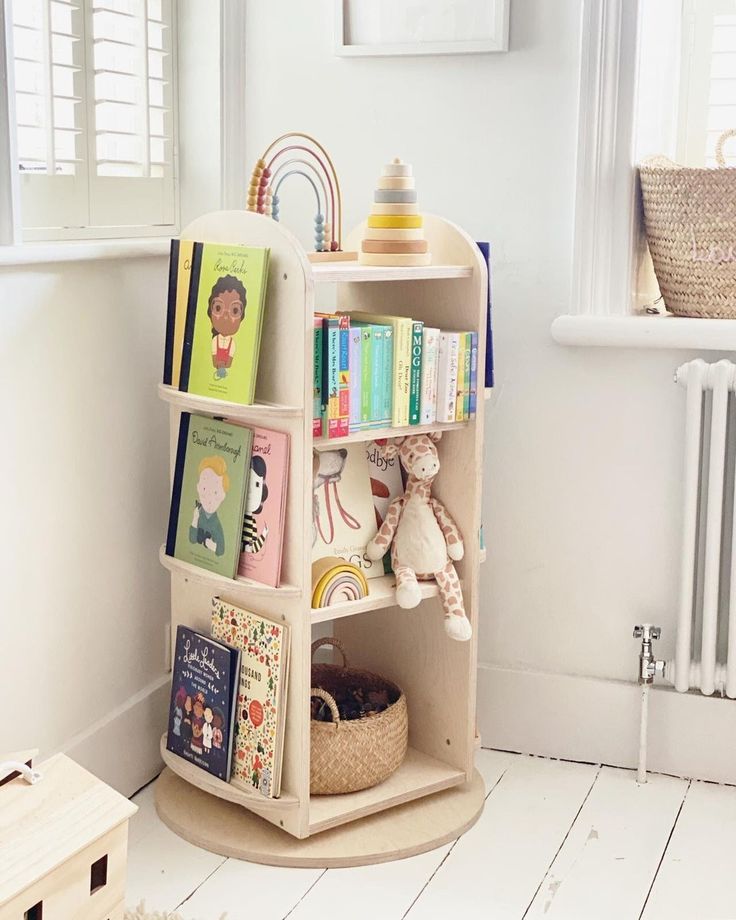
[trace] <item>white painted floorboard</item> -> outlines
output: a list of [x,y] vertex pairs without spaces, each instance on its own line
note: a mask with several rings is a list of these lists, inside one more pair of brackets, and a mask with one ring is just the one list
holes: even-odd
[[[379,920],[383,918],[402,918],[452,848],[448,845],[408,859],[378,865],[347,869],[328,870],[318,884],[313,887],[290,916],[289,920],[326,920],[336,914],[336,905],[345,905],[345,917],[351,920]],[[517,755],[491,751],[480,751],[476,760],[488,792],[496,785]],[[361,892],[357,899],[354,892]]]
[[442,917],[460,916],[465,920],[520,920],[563,841],[596,777],[598,767],[520,756],[509,767],[491,793],[479,822],[458,841],[445,861],[409,912],[408,920],[437,920]]
[[736,788],[700,782],[692,782],[643,914],[643,920],[733,920],[736,916]]
[[659,775],[650,777],[648,783],[640,786],[635,782],[631,771],[604,767],[541,886],[524,920],[619,920],[637,917],[647,896],[688,786],[687,781]]
[[264,867],[214,855],[183,842],[161,824],[154,810],[152,786],[134,797],[140,809],[131,824],[127,903],[132,907],[144,898],[149,910],[176,911],[186,920],[250,920],[441,920],[729,920],[736,920],[736,789],[654,775],[645,787],[637,787],[634,772],[491,751],[480,751],[476,763],[486,782],[487,804],[477,825],[457,842],[411,859],[369,867],[326,871]]

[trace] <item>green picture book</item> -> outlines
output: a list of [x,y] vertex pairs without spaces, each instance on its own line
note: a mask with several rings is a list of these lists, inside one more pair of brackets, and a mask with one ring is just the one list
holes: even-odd
[[196,414],[181,413],[166,549],[168,555],[232,579],[236,572],[240,555],[247,476],[249,468],[253,434],[251,429]]
[[249,406],[254,401],[256,378],[267,283],[269,250],[265,248],[252,248],[229,244],[196,242],[193,247],[191,275],[179,386],[179,390]]

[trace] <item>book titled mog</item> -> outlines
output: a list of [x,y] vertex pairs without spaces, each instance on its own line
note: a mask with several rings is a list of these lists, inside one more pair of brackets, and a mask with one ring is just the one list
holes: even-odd
[[180,423],[166,550],[168,555],[229,578],[234,578],[240,556],[245,494],[253,432],[247,428],[196,414],[182,413]]

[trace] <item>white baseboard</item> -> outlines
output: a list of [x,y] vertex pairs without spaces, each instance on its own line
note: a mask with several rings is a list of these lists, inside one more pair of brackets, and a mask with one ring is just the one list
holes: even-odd
[[[637,764],[640,703],[640,687],[634,683],[513,669],[481,664],[478,673],[478,723],[483,746],[572,760],[635,768]],[[648,767],[651,771],[736,785],[736,757],[733,752],[736,739],[736,701],[704,696],[699,693],[682,694],[666,687],[653,687],[650,694]]]
[[130,796],[156,776],[162,768],[159,747],[161,735],[165,731],[170,693],[170,674],[165,674],[144,688],[134,696],[63,746],[62,751],[81,765],[126,796]]

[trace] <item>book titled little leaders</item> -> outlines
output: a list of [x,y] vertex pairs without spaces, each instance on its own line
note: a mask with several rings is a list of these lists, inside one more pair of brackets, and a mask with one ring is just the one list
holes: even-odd
[[223,421],[188,413],[181,413],[166,549],[167,555],[230,578],[234,577],[240,555],[246,481],[253,433],[250,429]]
[[268,273],[269,250],[228,244],[194,242],[179,386],[180,390],[212,398],[248,405],[253,404]]
[[232,756],[232,739],[236,697],[240,668],[241,651],[180,625],[177,631],[167,738],[167,749],[226,782],[230,779]]
[[270,798],[277,797],[280,792],[288,674],[289,636],[288,627],[233,605],[217,597],[212,598],[211,630],[214,638],[241,650],[240,681],[237,696],[236,732],[233,753],[233,783],[255,789],[262,795]]

